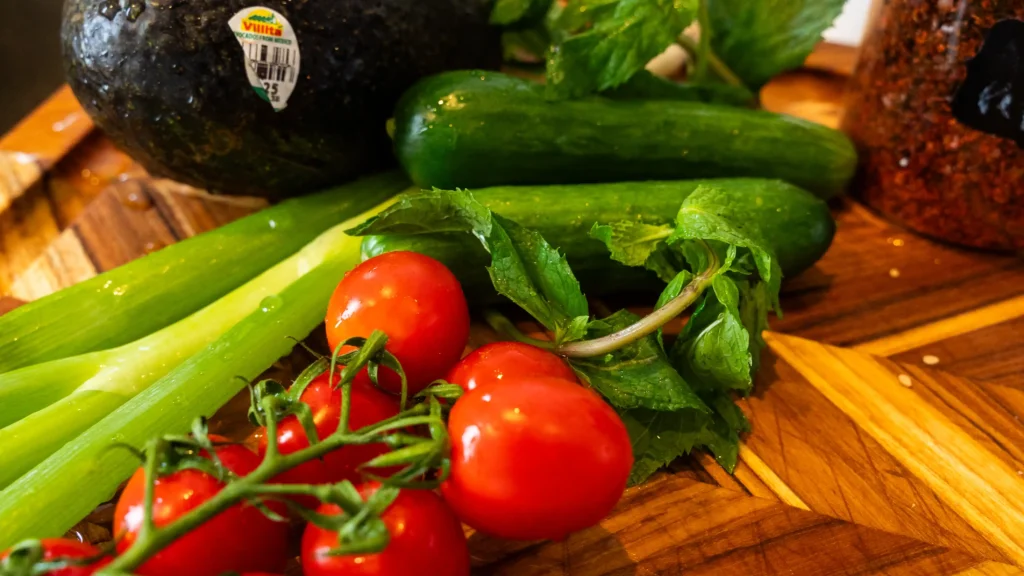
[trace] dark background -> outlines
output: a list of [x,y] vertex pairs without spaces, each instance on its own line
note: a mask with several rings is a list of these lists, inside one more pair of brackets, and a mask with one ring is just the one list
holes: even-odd
[[0,0],[0,86],[0,135],[6,132],[63,83],[63,72],[61,62],[59,33],[63,0]]

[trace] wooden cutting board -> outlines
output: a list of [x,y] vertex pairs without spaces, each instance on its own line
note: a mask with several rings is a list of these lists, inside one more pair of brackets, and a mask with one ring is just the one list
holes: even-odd
[[[786,317],[774,323],[754,395],[741,403],[755,428],[741,447],[741,463],[732,477],[703,454],[681,460],[640,488],[630,489],[614,513],[600,525],[556,543],[508,543],[473,535],[471,547],[478,573],[517,575],[835,574],[1024,575],[1024,332],[1024,260],[948,247],[908,234],[847,199],[834,206],[840,229],[832,250],[813,270],[787,281],[783,301]],[[0,294],[23,300],[33,299],[260,208],[261,200],[215,197],[171,182],[151,179],[93,130],[68,92],[60,92],[0,142]],[[841,111],[842,77],[804,70],[769,85],[764,98],[769,107],[834,125]],[[15,301],[0,299],[0,311]]]

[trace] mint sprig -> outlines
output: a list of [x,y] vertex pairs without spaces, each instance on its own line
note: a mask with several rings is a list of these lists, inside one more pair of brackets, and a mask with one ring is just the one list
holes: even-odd
[[[749,393],[766,317],[777,297],[781,272],[771,249],[762,240],[759,229],[748,221],[743,202],[716,188],[703,186],[684,200],[674,224],[650,226],[641,222],[601,223],[592,228],[592,235],[606,243],[615,260],[656,270],[668,283],[651,314],[642,318],[623,310],[601,319],[592,319],[580,287],[562,254],[534,231],[522,227],[487,208],[466,191],[433,190],[404,195],[380,215],[349,232],[357,235],[463,232],[474,236],[491,255],[490,276],[497,291],[525,310],[556,335],[553,343],[525,338],[501,314],[487,313],[487,319],[498,331],[566,356],[578,375],[616,407],[633,436],[635,463],[632,482],[641,482],[660,467],[697,446],[706,446],[729,471],[735,466],[740,434],[750,426],[731,400],[731,392]],[[659,328],[695,305],[693,317],[669,354],[665,352]]]

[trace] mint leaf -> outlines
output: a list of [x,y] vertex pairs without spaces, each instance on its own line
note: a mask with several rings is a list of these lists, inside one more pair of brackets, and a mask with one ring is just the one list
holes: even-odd
[[488,271],[497,291],[519,305],[550,330],[555,331],[561,326],[572,326],[576,318],[589,315],[587,302],[576,279],[563,256],[538,234],[494,213],[478,202],[466,191],[435,190],[402,195],[393,205],[376,217],[348,232],[353,235],[398,234],[413,234],[462,231],[473,234],[491,255],[492,261]]
[[[676,228],[673,234],[667,241],[670,245],[685,240],[720,241],[728,246],[747,249],[760,276],[767,284],[772,305],[778,314],[781,309],[778,302],[778,294],[781,287],[782,272],[777,260],[762,234],[756,218],[752,218],[749,202],[740,201],[736,196],[715,188],[701,185],[684,201],[676,219]],[[728,269],[735,267],[731,263]]]
[[697,83],[689,81],[680,83],[657,76],[646,70],[641,70],[635,74],[625,83],[601,93],[605,97],[617,100],[670,100],[712,103],[739,107],[752,106],[756,100],[755,96],[748,88],[713,82],[703,82]]
[[488,270],[497,291],[522,307],[550,330],[556,330],[560,323],[589,314],[587,301],[564,256],[548,244],[539,233],[525,228],[496,214],[492,214],[492,228],[488,234],[474,233],[492,255],[492,265]]
[[655,309],[660,308],[679,295],[686,286],[690,284],[694,278],[694,274],[687,270],[683,270],[678,273],[669,283],[660,295],[655,305]]
[[568,322],[560,322],[555,331],[555,340],[556,344],[560,344],[580,340],[586,336],[588,325],[590,321],[590,317],[585,315],[574,318]]
[[[570,362],[575,370],[614,405],[619,408],[644,408],[669,411],[691,408],[706,413],[707,408],[683,378],[672,366],[655,336],[651,335],[618,350],[614,353],[592,358],[571,358]],[[640,317],[623,309],[607,318],[590,322],[587,334],[588,340],[610,334],[635,323]]]
[[697,410],[679,410],[670,412],[641,409],[619,410],[619,414],[627,428],[633,447],[634,463],[628,483],[633,486],[643,483],[655,472],[680,457],[691,452],[693,448],[705,444],[708,439],[718,442],[718,438],[708,434],[706,430],[711,421],[709,415]]
[[706,0],[710,19],[711,43],[714,52],[752,89],[757,90],[772,78],[785,71],[800,67],[821,39],[821,35],[841,13],[846,0]]
[[713,410],[711,420],[700,433],[698,440],[700,444],[708,448],[719,464],[730,474],[734,472],[738,461],[738,452],[740,440],[740,434],[750,432],[750,424],[745,415],[726,393],[717,392],[703,395]]
[[[682,270],[671,280],[660,295],[655,305],[655,310],[664,306],[679,295],[694,279],[694,275],[689,270]],[[659,329],[656,334],[658,343],[664,350],[663,330]]]
[[768,315],[772,309],[772,298],[767,284],[760,280],[749,281],[744,279],[735,281],[740,294],[739,303],[740,318],[750,337],[750,348],[752,363],[752,372],[756,373],[760,365],[760,356],[762,351],[767,345],[762,335],[764,331],[768,329]]
[[592,27],[594,23],[614,17],[615,11],[620,0],[569,0],[563,8],[559,11],[556,4],[557,15],[553,28],[559,31],[564,35],[559,39],[563,41],[570,35],[580,33]]
[[609,250],[613,260],[635,267],[645,267],[655,272],[663,281],[670,281],[676,276],[677,268],[667,256],[666,252],[660,249],[666,239],[672,235],[673,229],[667,225],[652,225],[631,221],[621,221],[608,224],[594,224],[590,232],[590,236],[605,243]]
[[717,276],[713,282],[714,289],[705,293],[703,299],[687,324],[671,350],[672,363],[683,376],[695,386],[699,393],[706,390],[715,391],[734,389],[748,394],[752,387],[752,358],[749,333],[740,318],[738,290],[733,280],[726,276]]
[[542,20],[552,6],[553,0],[497,0],[490,16],[490,23],[501,26],[522,25],[530,25]]
[[696,14],[698,0],[618,0],[614,2],[574,2],[563,10],[561,20],[568,30],[583,29],[587,23],[590,27],[553,47],[547,65],[547,81],[546,94],[549,99],[563,99],[580,97],[620,85],[645,67],[647,63],[675,41],[676,37],[692,22]]

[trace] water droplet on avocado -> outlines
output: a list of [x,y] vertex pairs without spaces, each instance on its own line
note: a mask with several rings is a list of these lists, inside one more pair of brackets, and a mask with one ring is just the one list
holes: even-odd
[[129,22],[135,22],[142,14],[145,10],[146,6],[143,0],[130,0],[125,8],[125,13]]
[[283,304],[283,300],[279,296],[275,295],[270,295],[263,299],[260,303],[260,307],[261,311],[265,312],[269,312],[274,310],[278,307]]
[[106,0],[99,5],[99,14],[108,20],[112,21],[118,12],[120,8],[118,0]]

